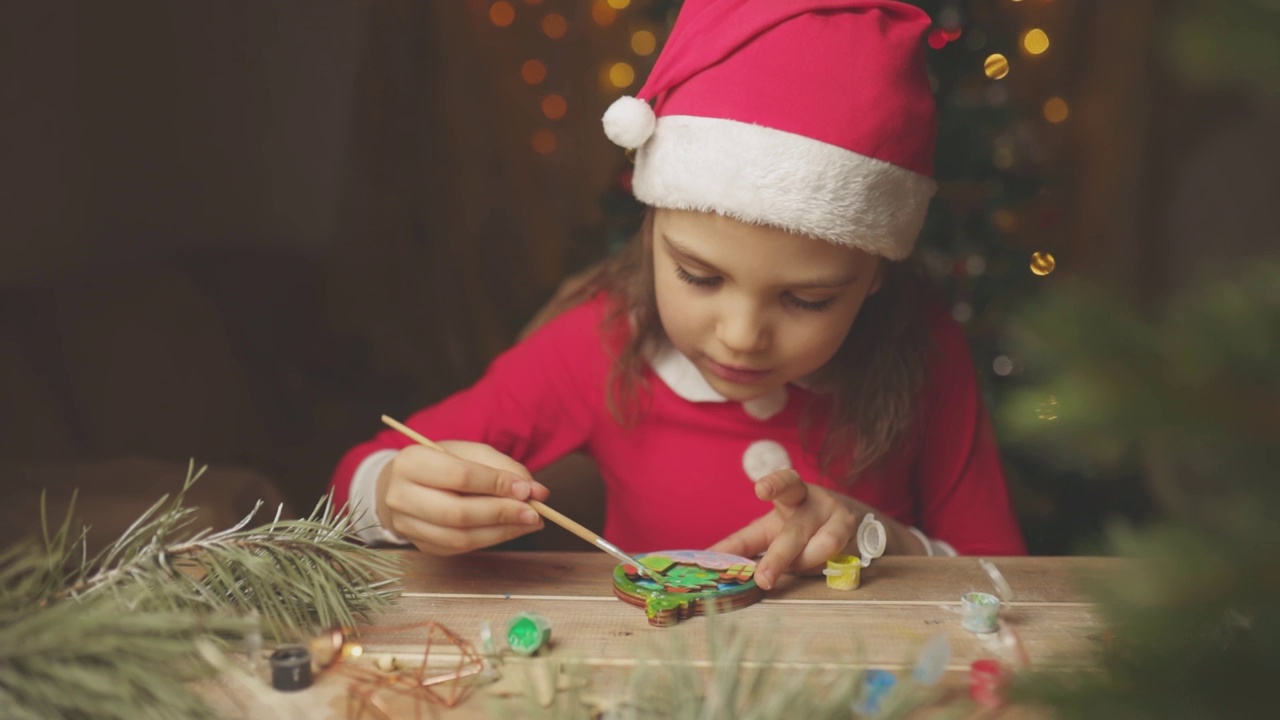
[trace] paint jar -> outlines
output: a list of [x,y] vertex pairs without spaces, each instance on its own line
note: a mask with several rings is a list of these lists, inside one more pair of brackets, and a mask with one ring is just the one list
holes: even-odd
[[895,687],[897,680],[896,676],[889,671],[878,669],[870,669],[864,672],[861,692],[858,699],[854,705],[854,712],[864,716],[873,716],[879,714],[885,700]]
[[828,560],[823,573],[826,577],[826,583],[829,588],[836,590],[849,590],[858,589],[860,582],[860,573],[861,561],[857,556],[844,554],[835,556]]
[[982,707],[989,709],[997,707],[1003,703],[1003,691],[1006,680],[1006,674],[1003,667],[995,659],[983,659],[972,662],[969,677],[969,693],[971,698]]
[[884,553],[886,542],[886,534],[883,524],[876,520],[874,514],[868,513],[862,520],[857,531],[856,540],[860,557],[844,554],[838,555],[829,559],[823,572],[829,588],[839,590],[853,590],[860,586],[861,568],[870,566],[872,561]]
[[508,622],[507,631],[507,638],[508,646],[516,653],[527,656],[531,656],[535,654],[549,642],[551,633],[551,626],[548,619],[535,613],[518,613]]
[[961,600],[962,610],[962,628],[975,633],[991,633],[996,631],[998,627],[998,617],[1000,606],[1000,600],[991,594],[979,592],[971,592],[962,596]]
[[272,685],[275,689],[283,691],[295,691],[305,689],[312,684],[312,659],[309,651],[306,647],[298,646],[287,646],[275,650],[271,655],[269,660],[271,668]]

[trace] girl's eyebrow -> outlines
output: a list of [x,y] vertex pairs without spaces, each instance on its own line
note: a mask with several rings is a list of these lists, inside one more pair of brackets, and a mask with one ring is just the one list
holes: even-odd
[[[857,275],[822,279],[785,284],[786,288],[798,290],[812,290],[835,289],[846,287],[855,284],[859,279]],[[726,274],[711,263],[701,258],[689,249],[677,242],[667,235],[663,233],[662,238],[670,251],[684,261],[699,265],[709,271],[722,275]]]

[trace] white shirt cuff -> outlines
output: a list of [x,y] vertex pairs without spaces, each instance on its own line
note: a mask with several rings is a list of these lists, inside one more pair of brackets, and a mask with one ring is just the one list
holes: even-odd
[[397,454],[397,450],[382,450],[373,453],[363,460],[354,473],[349,492],[349,508],[356,534],[361,540],[371,544],[392,544],[407,545],[410,541],[403,536],[380,525],[375,508],[377,480],[382,470]]
[[920,540],[926,549],[926,554],[930,557],[940,556],[945,557],[952,557],[959,556],[957,552],[950,544],[940,540],[931,539],[920,530],[914,527],[908,527],[908,530]]

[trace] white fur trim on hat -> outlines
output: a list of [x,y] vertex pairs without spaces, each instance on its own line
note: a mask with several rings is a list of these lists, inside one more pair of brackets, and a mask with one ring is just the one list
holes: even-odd
[[933,178],[814,139],[776,129],[729,120],[689,116],[663,116],[646,143],[639,147],[632,183],[636,197],[650,206],[717,213],[749,223],[768,225],[856,248],[893,260],[909,256],[923,223],[928,204],[937,187]]

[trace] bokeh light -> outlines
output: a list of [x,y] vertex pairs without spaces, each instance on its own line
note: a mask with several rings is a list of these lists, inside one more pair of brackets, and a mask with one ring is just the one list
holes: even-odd
[[555,120],[563,117],[567,111],[567,103],[563,96],[556,94],[549,94],[542,99],[541,106],[542,112],[547,118]]
[[511,25],[515,18],[515,10],[511,3],[500,0],[492,4],[489,9],[489,16],[490,20],[495,26],[502,27],[506,27]]
[[623,62],[618,62],[610,66],[608,74],[609,80],[612,85],[617,88],[625,88],[630,86],[635,80],[635,72],[633,68],[630,64]]
[[1030,55],[1038,55],[1042,54],[1048,50],[1050,43],[1047,34],[1042,29],[1036,28],[1028,31],[1023,37],[1023,47]]
[[1051,253],[1038,251],[1032,254],[1031,259],[1030,268],[1033,273],[1040,276],[1045,276],[1051,273],[1056,267],[1056,261]]
[[608,4],[607,0],[596,0],[592,5],[591,12],[593,20],[597,25],[604,27],[612,25],[617,20],[617,11]]
[[992,79],[1001,79],[1007,76],[1009,72],[1009,64],[1007,58],[1003,55],[999,53],[994,53],[987,57],[984,63],[984,71],[987,76]]
[[632,34],[630,43],[633,51],[638,55],[643,56],[647,56],[651,54],[655,51],[657,44],[657,39],[653,32],[645,30],[641,30]]
[[1052,97],[1045,102],[1043,108],[1043,115],[1049,122],[1057,124],[1066,121],[1069,116],[1069,107],[1066,101],[1059,97]]
[[547,129],[539,129],[532,134],[532,146],[535,152],[541,155],[549,155],[556,149],[557,141],[555,134],[551,131]]
[[563,15],[552,13],[545,16],[542,21],[541,25],[543,33],[548,37],[552,39],[561,39],[567,34],[568,28],[568,23]]
[[539,84],[545,80],[547,73],[546,67],[540,60],[532,59],[525,62],[521,68],[521,76],[524,81],[531,85],[535,85]]

